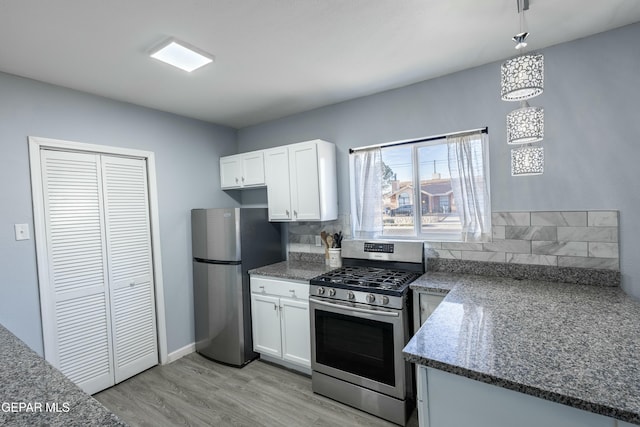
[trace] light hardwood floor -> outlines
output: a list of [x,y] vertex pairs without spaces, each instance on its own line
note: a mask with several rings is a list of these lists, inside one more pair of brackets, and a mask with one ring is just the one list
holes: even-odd
[[[309,426],[317,427],[332,426],[372,426],[387,427],[395,425],[381,419],[313,393],[310,378],[260,361],[255,361],[241,369],[230,367],[213,362],[197,354],[193,353],[167,365],[152,368],[111,388],[94,395],[96,399],[126,422],[132,426]],[[415,411],[409,422],[409,426],[418,427]]]

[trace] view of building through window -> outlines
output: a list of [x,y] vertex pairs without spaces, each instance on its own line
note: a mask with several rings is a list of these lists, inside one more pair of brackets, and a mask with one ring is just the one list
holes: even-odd
[[461,232],[461,223],[457,212],[448,165],[448,151],[445,139],[434,142],[387,147],[381,150],[383,166],[383,236],[404,236],[431,235],[435,238]]

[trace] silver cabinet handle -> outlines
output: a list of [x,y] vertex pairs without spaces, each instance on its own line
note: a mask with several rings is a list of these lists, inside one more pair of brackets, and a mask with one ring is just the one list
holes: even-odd
[[289,292],[294,293],[295,293],[295,289],[290,289]]
[[290,215],[288,210],[285,211],[287,217]]
[[235,181],[237,183],[239,183],[239,180],[236,176]]
[[260,286],[258,287],[264,291],[265,287],[266,286]]
[[129,284],[130,287],[132,287],[136,285],[136,282],[135,281],[131,281]]
[[274,303],[274,310],[277,310],[278,308],[277,304]]
[[298,215],[297,211],[295,209],[294,211],[294,216],[297,217]]
[[243,177],[241,179],[243,183],[245,180],[245,178]]

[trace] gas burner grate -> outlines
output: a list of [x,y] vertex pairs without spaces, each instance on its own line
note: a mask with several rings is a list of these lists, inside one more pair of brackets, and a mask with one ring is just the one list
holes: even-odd
[[407,285],[416,279],[420,274],[415,272],[369,267],[346,266],[339,269],[328,272],[314,279],[314,281],[326,284],[338,285],[342,285],[346,287],[363,288],[373,292],[377,289],[403,291]]

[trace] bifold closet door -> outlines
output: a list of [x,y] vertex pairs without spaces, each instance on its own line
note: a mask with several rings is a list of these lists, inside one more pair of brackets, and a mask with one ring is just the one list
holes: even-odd
[[102,164],[107,248],[114,357],[115,383],[118,383],[158,363],[155,305],[148,198],[146,162],[142,160],[107,156],[102,156]]
[[48,259],[48,282],[39,285],[46,286],[48,301],[41,301],[44,327],[45,339],[45,352],[48,360],[85,391],[92,393],[113,385],[114,372],[111,339],[111,314],[109,308],[107,263],[100,159],[100,155],[50,151],[44,150],[41,154],[41,159]]
[[67,376],[88,393],[94,393],[158,364],[155,307],[146,165],[144,160],[93,154],[42,150],[41,157],[49,281],[39,285],[47,287],[47,301],[42,301],[46,357]]

